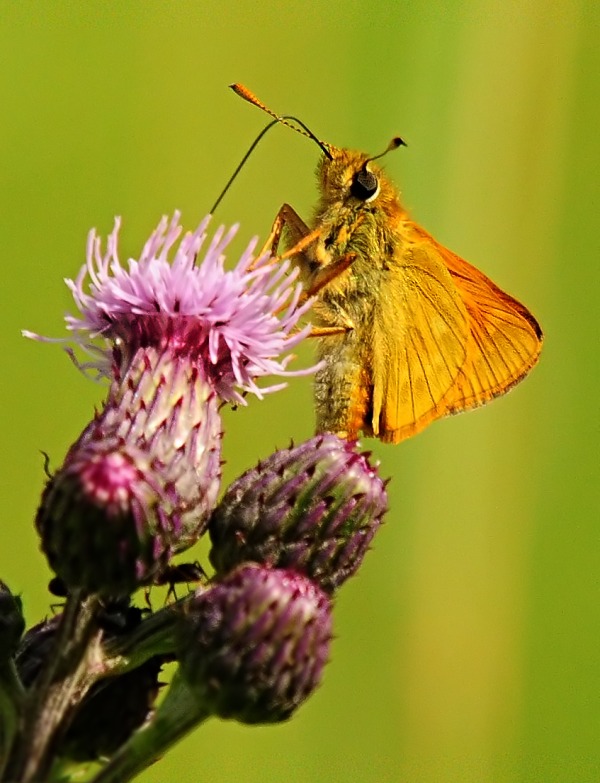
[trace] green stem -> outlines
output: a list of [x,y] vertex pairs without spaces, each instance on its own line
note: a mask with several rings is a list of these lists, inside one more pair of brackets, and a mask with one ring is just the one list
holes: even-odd
[[6,770],[7,780],[23,783],[39,783],[44,780],[52,761],[51,754],[55,733],[63,721],[68,710],[78,703],[93,682],[90,673],[94,667],[90,665],[90,656],[98,653],[98,646],[101,634],[97,630],[94,634],[98,599],[92,595],[83,600],[79,592],[75,592],[68,598],[57,634],[55,653],[50,658],[27,701],[19,737],[8,761]]
[[178,616],[181,611],[186,598],[168,606],[150,616],[131,632],[125,636],[112,638],[104,644],[104,662],[105,672],[110,672],[111,676],[124,673],[141,665],[152,657],[159,656],[169,657],[174,655],[176,647],[175,630]]
[[203,706],[199,705],[196,697],[192,694],[177,671],[167,694],[150,721],[133,735],[117,752],[91,783],[124,783],[130,780],[141,771],[159,759],[169,748],[211,715]]

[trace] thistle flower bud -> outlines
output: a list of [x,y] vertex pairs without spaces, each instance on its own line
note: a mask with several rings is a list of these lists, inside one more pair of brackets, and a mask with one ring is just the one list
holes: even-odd
[[324,434],[313,438],[301,445],[277,452],[244,474],[230,485],[211,517],[209,528],[212,544],[210,559],[218,573],[226,572],[243,562],[251,561],[300,571],[316,581],[325,591],[332,592],[357,570],[387,509],[387,496],[384,484],[368,461],[368,455],[356,452],[354,445],[332,434]]
[[174,553],[192,545],[204,531],[219,489],[221,424],[215,394],[200,370],[166,350],[161,353],[152,348],[140,348],[129,364],[124,377],[113,381],[105,409],[94,419],[71,448],[61,469],[48,482],[35,522],[51,567],[70,589],[78,588],[113,596],[129,594],[139,586],[147,584],[164,568]]
[[9,588],[4,582],[0,581],[0,664],[9,660],[15,653],[18,647],[20,639],[25,628],[25,622],[22,610],[22,603],[20,597],[13,595]]
[[268,723],[282,721],[289,717],[316,688],[328,657],[331,634],[331,604],[327,596],[310,580],[294,572],[248,564],[232,572],[207,590],[200,591],[190,600],[181,616],[179,639],[179,656],[182,676],[202,704],[215,715],[248,723]]

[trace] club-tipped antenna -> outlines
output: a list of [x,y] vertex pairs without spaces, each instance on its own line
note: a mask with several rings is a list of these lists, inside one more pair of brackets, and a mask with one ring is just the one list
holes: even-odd
[[214,213],[253,151],[264,136],[274,125],[282,124],[314,141],[326,156],[332,159],[332,155],[329,146],[317,138],[304,123],[297,118],[289,115],[278,116],[259,100],[254,94],[241,84],[232,84],[231,87],[237,95],[259,108],[273,118],[258,135],[234,171],[211,209],[210,214]]
[[[278,122],[311,139],[317,144],[325,155],[332,160],[331,146],[321,140],[301,121],[295,117],[287,115],[282,116],[278,115],[270,109],[261,101],[246,87],[239,83],[230,84],[230,87],[237,95],[266,113]],[[296,125],[293,124],[287,120],[292,120]]]
[[408,146],[406,142],[399,136],[397,136],[392,138],[385,150],[381,153],[368,159],[365,164],[378,159],[384,156],[389,152],[394,150],[402,146]]

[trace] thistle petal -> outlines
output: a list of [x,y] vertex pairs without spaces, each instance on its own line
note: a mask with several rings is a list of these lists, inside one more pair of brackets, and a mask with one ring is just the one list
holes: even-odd
[[[291,356],[279,357],[300,343],[310,330],[310,326],[297,331],[296,326],[312,303],[299,304],[301,286],[296,283],[297,271],[290,271],[290,261],[275,264],[268,254],[257,258],[252,254],[257,240],[251,242],[233,270],[224,269],[224,252],[237,231],[237,225],[227,231],[222,227],[215,232],[201,260],[199,256],[205,242],[208,216],[194,232],[183,234],[177,211],[169,222],[165,216],[145,245],[138,260],[130,259],[126,268],[118,259],[119,218],[107,243],[107,251],[103,253],[100,239],[93,230],[89,235],[86,262],[75,280],[66,280],[81,315],[66,316],[66,323],[77,345],[94,358],[80,367],[111,378],[116,370],[125,373],[130,360],[139,347],[161,347],[169,340],[173,349],[187,356],[190,362],[203,364],[208,377],[221,399],[245,404],[244,391],[260,396],[280,388],[281,384],[260,388],[255,381],[265,375],[290,376],[311,373],[316,367],[291,372],[286,368]],[[43,339],[30,332],[24,332],[25,336]]]

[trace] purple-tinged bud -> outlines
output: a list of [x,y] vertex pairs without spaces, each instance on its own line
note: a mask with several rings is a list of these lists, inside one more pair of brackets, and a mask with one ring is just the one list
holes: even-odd
[[221,425],[217,397],[203,374],[201,364],[190,364],[167,347],[161,352],[153,348],[140,348],[130,361],[124,377],[113,380],[104,410],[90,423],[68,453],[62,468],[49,480],[35,521],[51,567],[70,589],[78,588],[113,596],[127,594],[148,583],[165,567],[173,554],[191,546],[204,531],[219,490]]
[[298,446],[277,452],[244,474],[230,485],[211,517],[209,528],[212,544],[210,559],[218,573],[226,572],[243,562],[252,561],[276,567],[294,569],[307,575],[328,592],[332,592],[358,569],[387,508],[387,496],[384,484],[368,461],[368,455],[357,452],[354,445],[332,434],[322,434]]
[[22,602],[19,596],[15,596],[4,582],[0,581],[0,665],[12,658],[17,649],[22,635],[25,628],[25,622],[22,610]]
[[200,590],[187,604],[181,615],[179,639],[179,656],[182,676],[203,705],[214,714],[246,723],[271,723],[287,719],[319,684],[324,666],[328,659],[331,636],[331,600],[312,581],[295,572],[248,564],[228,574],[208,590]]

